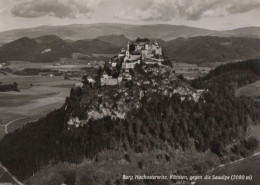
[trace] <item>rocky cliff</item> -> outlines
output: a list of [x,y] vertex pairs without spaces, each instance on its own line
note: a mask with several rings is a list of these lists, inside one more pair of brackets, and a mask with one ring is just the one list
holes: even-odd
[[152,181],[122,181],[122,175],[145,174],[149,175],[190,174],[203,173],[208,169],[212,168],[221,163],[248,155],[253,148],[248,144],[247,139],[249,132],[249,123],[257,119],[252,112],[256,105],[246,98],[235,98],[228,89],[222,89],[222,93],[212,90],[196,90],[187,83],[178,79],[171,68],[166,66],[150,65],[138,65],[131,71],[134,81],[126,81],[118,86],[90,86],[86,84],[81,88],[75,88],[71,90],[71,95],[60,110],[55,111],[37,122],[26,125],[23,129],[10,134],[0,141],[0,161],[14,174],[29,184],[92,184],[136,184],[140,183],[151,184],[170,184],[175,182],[174,180]]

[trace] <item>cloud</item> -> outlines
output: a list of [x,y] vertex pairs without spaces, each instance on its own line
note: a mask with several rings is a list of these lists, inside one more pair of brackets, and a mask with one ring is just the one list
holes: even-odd
[[232,5],[233,6],[228,7],[228,11],[231,13],[242,13],[247,12],[253,9],[258,8],[260,7],[260,0],[244,0],[243,2],[242,0],[240,4],[237,3]]
[[[175,18],[183,18],[189,20],[197,20],[203,17],[211,17],[222,16],[230,14],[240,13],[244,13],[249,11],[260,7],[260,0],[141,0],[143,1],[136,0],[132,0],[132,6],[128,7],[127,9],[123,9],[122,11],[115,15],[115,18],[120,19],[136,20],[157,21],[169,21]],[[126,2],[128,0],[122,0]]]
[[[230,14],[235,14],[244,13],[260,7],[260,0],[18,0],[0,0],[0,6],[1,2],[8,2],[2,4],[12,6],[10,9],[12,14],[17,17],[33,18],[37,17],[50,16],[61,18],[77,18],[83,16],[89,18],[100,6],[105,4],[105,12],[101,15],[113,16],[117,19],[148,21],[170,21],[174,19],[179,18],[190,20],[197,20],[203,17],[213,17],[224,16]],[[118,7],[115,14],[112,7]]]
[[52,16],[60,18],[77,18],[78,16],[82,16],[89,17],[91,14],[102,2],[101,0],[19,0],[20,3],[13,6],[11,10],[12,14],[17,17],[32,18],[46,16]]

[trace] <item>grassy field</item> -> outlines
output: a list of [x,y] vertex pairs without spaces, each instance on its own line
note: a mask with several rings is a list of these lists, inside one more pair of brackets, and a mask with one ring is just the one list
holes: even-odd
[[[245,86],[238,89],[237,88],[236,95],[237,96],[243,96],[241,95],[255,97],[260,96],[260,80],[252,84],[249,84]],[[256,137],[260,144],[260,125],[251,125],[251,132],[252,130],[251,136]],[[258,150],[260,153],[260,146],[259,144]]]
[[36,100],[38,99],[47,97],[55,95],[55,93],[52,93],[40,95],[35,95],[19,94],[20,93],[14,94],[10,94],[0,93],[0,105],[5,107],[9,107],[20,106],[28,104],[28,102],[33,102],[31,101]]
[[23,61],[12,61],[9,67],[13,69],[14,70],[22,70],[26,68],[35,68],[48,69],[64,71],[82,71],[80,70],[84,67],[89,67],[88,63],[66,63],[58,66],[54,66],[54,64],[57,62],[43,63],[35,63]]
[[236,95],[237,96],[243,96],[241,95],[250,96],[260,96],[260,80],[252,84],[249,84],[245,86],[238,89],[237,88]]
[[[8,74],[10,75],[0,75],[0,81],[4,84],[11,84],[14,82],[18,82],[18,87],[21,92],[0,92],[0,123],[3,122],[3,124],[0,124],[0,139],[2,139],[6,133],[10,133],[22,127],[29,122],[35,121],[42,117],[46,116],[50,112],[62,106],[65,102],[65,98],[69,96],[70,90],[76,82],[76,80],[64,80],[64,77],[57,77],[49,78],[51,77],[29,76],[23,76]],[[26,68],[52,68],[52,64],[23,62],[15,62],[9,67],[19,70]],[[3,182],[8,182],[13,184],[17,184],[9,174],[3,170],[0,165],[0,184]],[[65,67],[68,69],[75,67],[73,65]],[[86,66],[77,66],[77,69],[79,69]],[[5,125],[8,124],[7,129],[5,131]]]
[[[17,81],[19,89],[22,91],[20,92],[0,92],[0,120],[5,124],[14,121],[7,127],[8,133],[9,133],[21,127],[28,122],[37,120],[39,118],[44,116],[50,112],[62,106],[65,102],[65,98],[69,96],[70,88],[77,82],[73,80],[64,80],[63,77],[52,77],[28,76],[9,75],[7,76],[1,76],[0,81],[4,84],[9,84]],[[3,133],[1,128],[0,133],[0,138]],[[17,119],[20,120],[13,121]]]
[[[16,129],[21,127],[28,122],[37,120],[38,118],[43,117],[50,112],[62,106],[65,102],[65,98],[69,96],[70,90],[77,81],[81,80],[81,77],[76,77],[69,80],[65,80],[63,76],[56,77],[40,76],[36,75],[32,76],[25,76],[19,75],[9,74],[7,75],[0,75],[0,81],[3,84],[11,84],[15,82],[17,83],[20,90],[20,92],[0,92],[0,120],[5,124],[12,122],[7,128],[8,132],[11,132]],[[71,63],[64,65],[57,66],[53,66],[54,63],[34,63],[22,61],[12,61],[8,67],[12,68],[14,71],[18,70],[22,70],[25,68],[47,68],[66,71],[73,71],[82,70],[82,68],[88,67],[87,63]],[[2,129],[0,131],[0,138],[3,134]]]
[[260,125],[252,125],[251,128],[251,132],[250,136],[251,136],[255,137],[258,141],[259,145],[258,144],[257,152],[260,152]]

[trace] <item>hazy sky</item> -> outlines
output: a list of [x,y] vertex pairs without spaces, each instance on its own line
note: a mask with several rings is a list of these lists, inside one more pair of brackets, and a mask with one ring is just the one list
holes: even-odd
[[251,26],[260,26],[260,0],[0,0],[0,31],[20,28],[33,27],[44,25],[57,25],[78,24],[101,23],[107,22],[112,23],[147,24],[168,24],[183,25],[220,30]]

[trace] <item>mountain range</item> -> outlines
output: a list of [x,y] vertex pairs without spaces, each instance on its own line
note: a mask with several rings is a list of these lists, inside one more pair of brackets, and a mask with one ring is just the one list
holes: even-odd
[[56,36],[52,35],[46,35],[48,36],[43,36],[32,39],[27,37],[23,37],[19,39],[4,45],[0,48],[0,61],[20,60],[27,61],[35,61],[42,62],[59,60],[60,57],[70,57],[72,53],[77,51],[70,45],[63,40]]
[[248,27],[231,30],[221,31],[211,30],[199,28],[177,25],[158,24],[150,25],[132,25],[128,24],[106,23],[100,23],[98,24],[75,24],[63,26],[43,26],[32,28],[21,29],[5,31],[0,33],[0,43],[2,44],[7,43],[22,37],[26,37],[33,38],[45,35],[56,35],[65,40],[78,40],[91,39],[108,35],[124,35],[130,39],[134,39],[138,37],[145,37],[161,39],[168,41],[174,39],[181,37],[208,36],[212,36],[231,37],[235,36],[252,37],[260,37],[260,27]]
[[[127,43],[130,39],[123,35],[112,35],[102,36],[92,39],[87,39],[74,41],[70,40],[64,40],[55,35],[47,35],[33,38],[24,37],[3,45],[0,49],[0,62],[3,62],[15,60],[38,62],[51,62],[59,60],[62,57],[71,57],[72,53],[78,52],[84,54],[117,54],[122,47],[126,47]],[[229,37],[207,36],[196,36],[198,37],[184,38],[180,38],[168,41],[165,41],[161,39],[156,39],[162,47],[165,56],[174,61],[179,62],[194,63],[203,65],[215,62],[230,62],[249,59],[260,58],[260,38],[242,37]]]
[[62,57],[71,57],[72,53],[79,52],[83,54],[89,54],[93,53],[102,54],[114,54],[118,52],[120,48],[108,42],[104,42],[97,39],[81,40],[70,42],[63,40],[55,35],[47,35],[33,38],[24,37],[3,45],[0,49],[0,62],[12,61],[13,60],[21,61],[44,62],[51,62],[59,60]]

